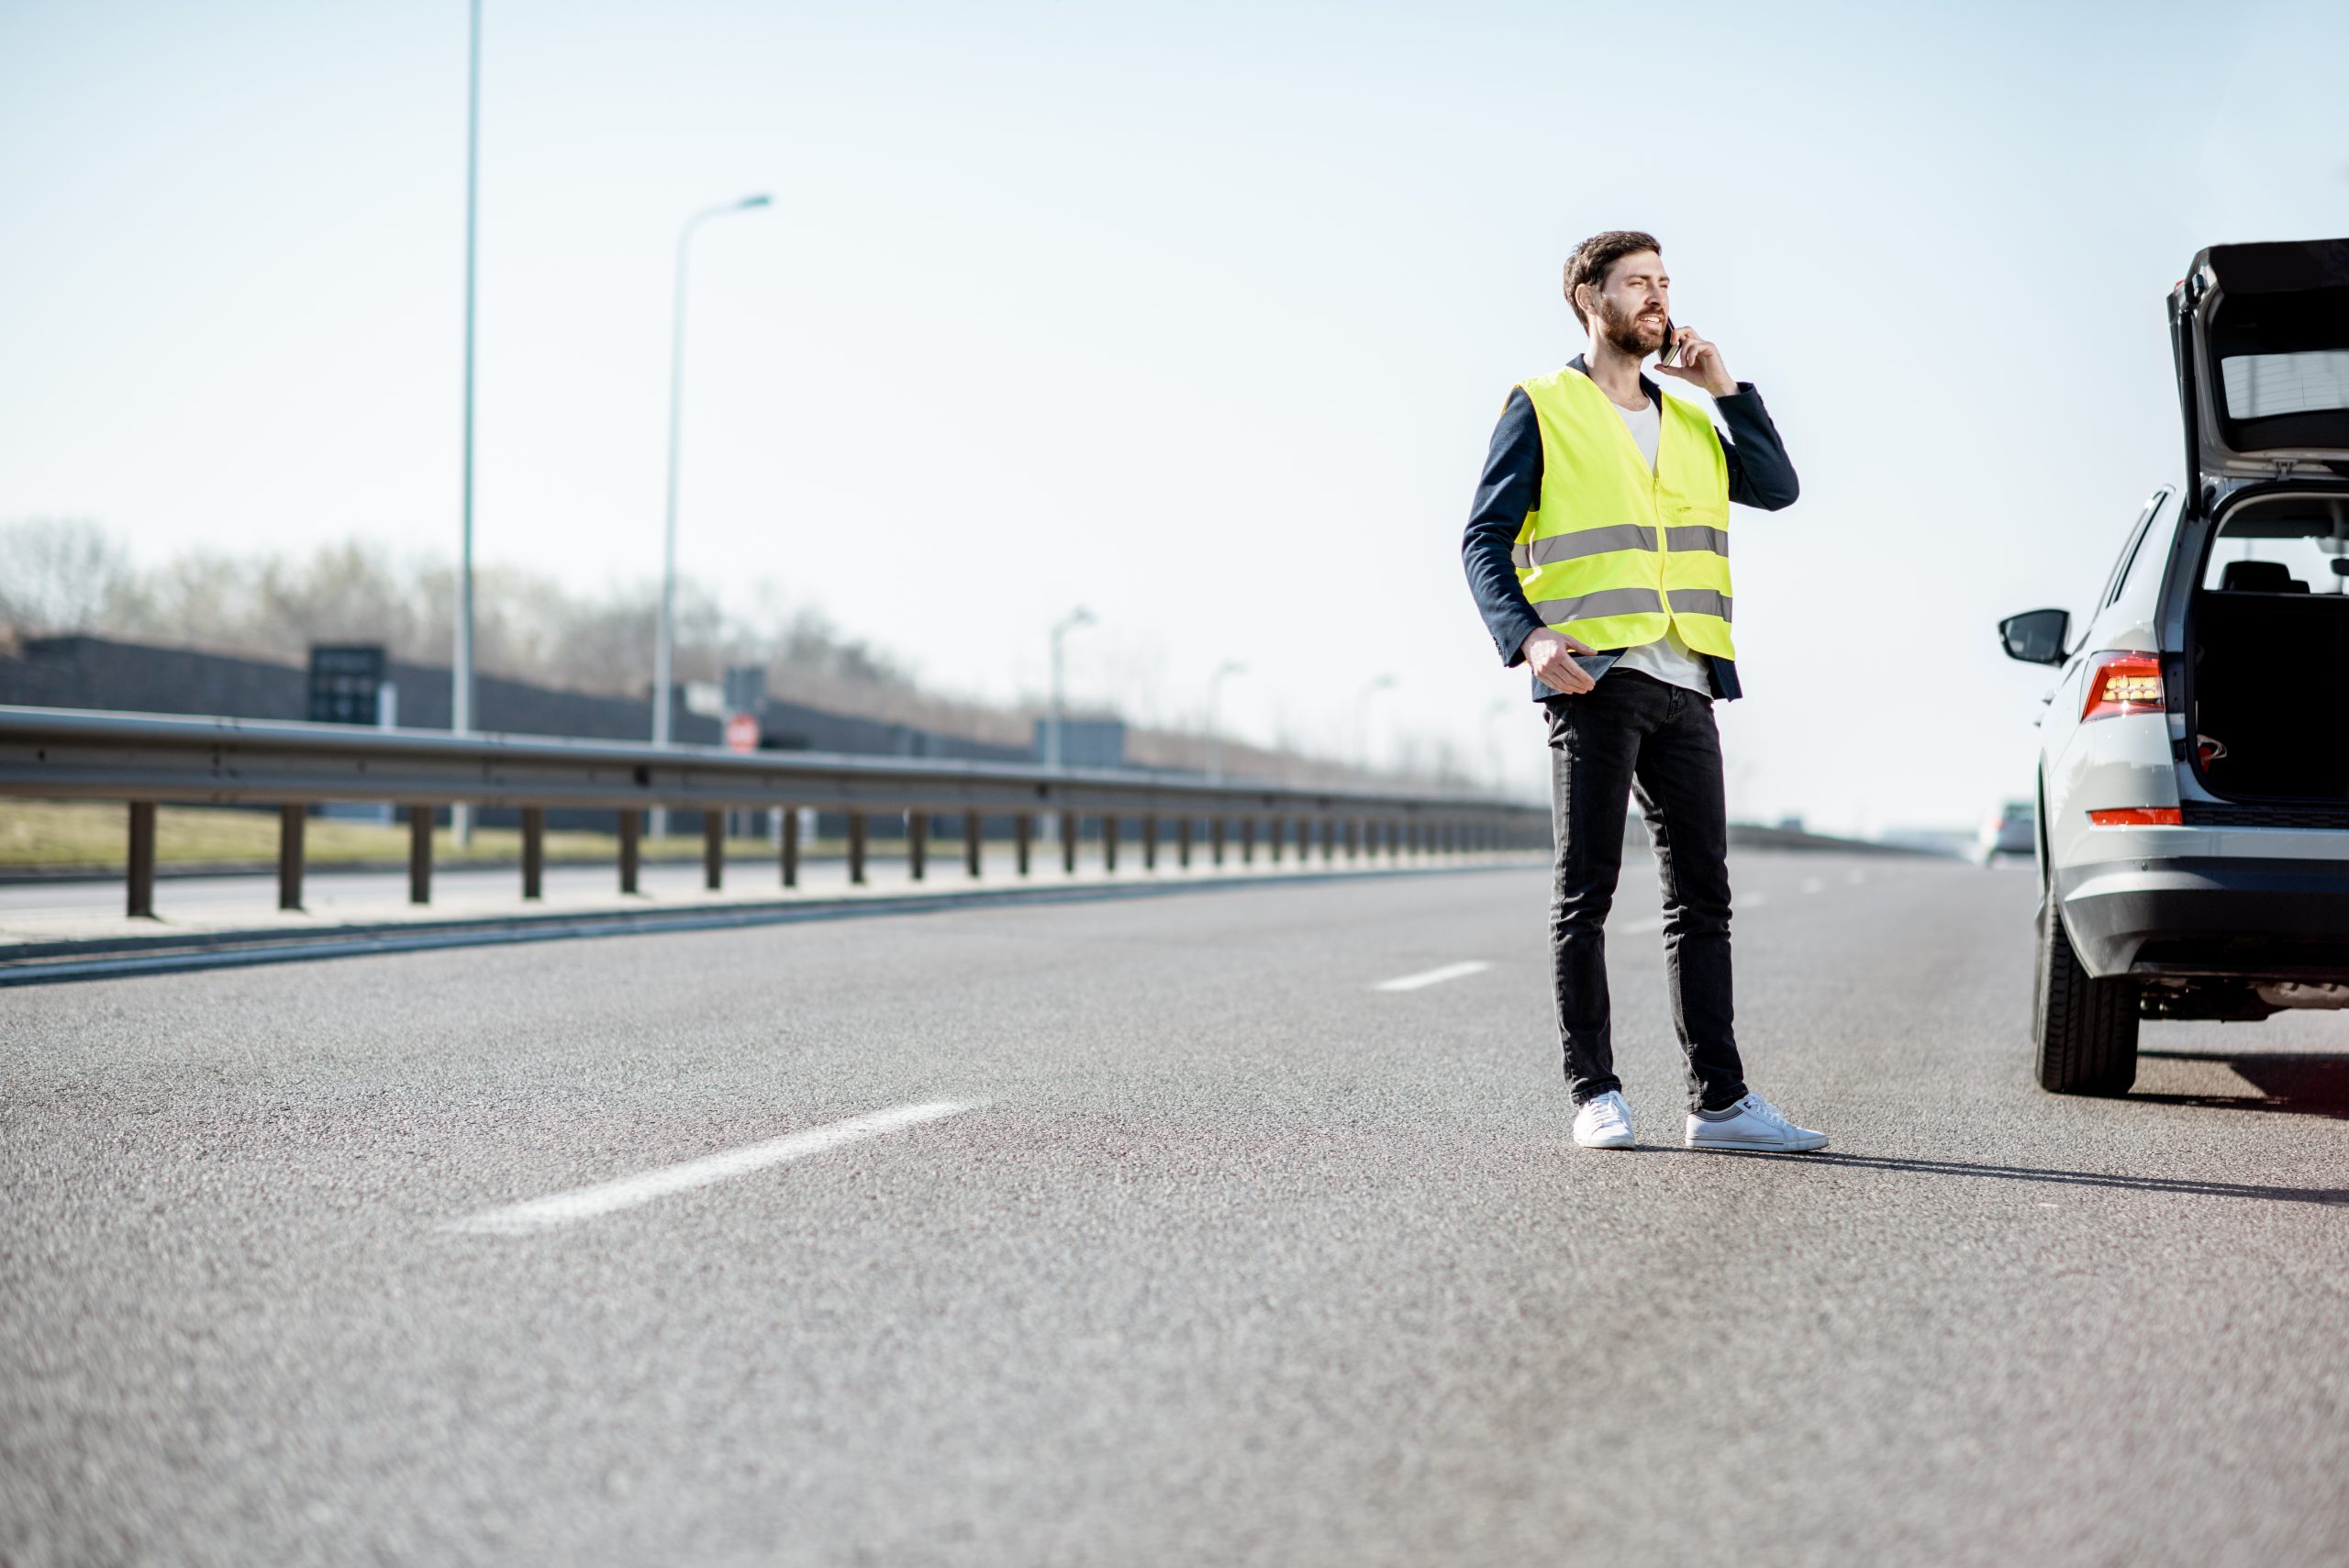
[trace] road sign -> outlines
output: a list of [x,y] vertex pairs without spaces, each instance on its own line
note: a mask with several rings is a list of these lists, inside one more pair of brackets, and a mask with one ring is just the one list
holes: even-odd
[[736,713],[726,720],[724,730],[725,744],[729,750],[739,752],[753,752],[759,749],[760,725],[756,716],[745,713]]
[[387,651],[380,645],[312,645],[309,657],[307,717],[311,722],[375,726],[379,717],[379,695],[388,673]]

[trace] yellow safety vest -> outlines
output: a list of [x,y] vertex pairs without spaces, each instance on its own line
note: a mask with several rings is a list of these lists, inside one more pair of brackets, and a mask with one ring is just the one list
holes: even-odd
[[1662,396],[1658,456],[1653,471],[1608,396],[1586,375],[1571,367],[1520,384],[1531,400],[1542,438],[1543,470],[1538,504],[1519,530],[1513,558],[1520,588],[1545,626],[1600,651],[1637,647],[1663,639],[1669,626],[1697,652],[1732,660],[1727,464],[1710,417],[1694,403]]

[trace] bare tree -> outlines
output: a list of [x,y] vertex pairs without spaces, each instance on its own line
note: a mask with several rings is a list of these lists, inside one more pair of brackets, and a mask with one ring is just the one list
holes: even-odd
[[0,621],[22,634],[36,635],[95,630],[131,573],[125,550],[106,531],[86,519],[36,517],[0,525]]

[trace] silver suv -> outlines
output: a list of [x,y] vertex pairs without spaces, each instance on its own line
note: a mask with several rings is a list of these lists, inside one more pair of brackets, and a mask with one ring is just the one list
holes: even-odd
[[2009,617],[1998,628],[2009,656],[2062,668],[2040,727],[2037,854],[2042,881],[2034,1023],[2039,1084],[2058,1093],[2120,1095],[2133,1083],[2141,1018],[2254,1020],[2286,1008],[2349,1006],[2349,737],[2324,684],[2349,671],[2349,239],[2211,247],[2199,254],[2168,302],[2190,487],[2157,489],[2130,530],[2102,593],[2076,639],[2068,611],[2045,608]]

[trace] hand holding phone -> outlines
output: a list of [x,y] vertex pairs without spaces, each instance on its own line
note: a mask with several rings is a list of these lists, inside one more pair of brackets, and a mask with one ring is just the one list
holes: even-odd
[[1657,358],[1657,373],[1698,384],[1717,398],[1737,392],[1740,385],[1724,362],[1717,345],[1706,339],[1693,328],[1679,328],[1667,323],[1667,332],[1674,335]]

